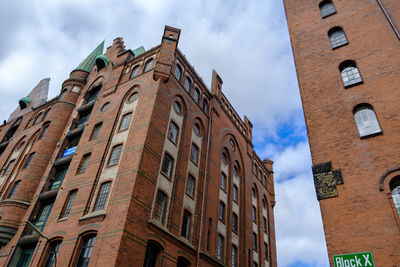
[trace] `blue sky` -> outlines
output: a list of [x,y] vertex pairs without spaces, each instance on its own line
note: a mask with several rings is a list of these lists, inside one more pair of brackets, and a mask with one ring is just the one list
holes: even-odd
[[18,1],[5,0],[0,3],[1,36],[0,49],[0,120],[4,120],[16,106],[20,97],[26,95],[42,78],[51,77],[49,97],[54,97],[60,92],[62,83],[86,55],[105,39],[107,47],[115,37],[123,37],[127,48],[135,48],[142,45],[147,49],[159,44],[165,24],[182,29],[179,47],[206,83],[210,84],[212,68],[216,70],[224,81],[222,90],[241,116],[246,115],[253,123],[253,141],[257,152],[261,158],[267,157],[274,160],[276,204],[275,209],[275,220],[278,256],[278,266],[329,266],[318,203],[315,196],[311,171],[311,161],[293,60],[282,1],[244,0],[194,0],[190,1],[166,0],[128,1],[82,1],[78,0],[60,1],[43,0],[33,1],[22,0]]

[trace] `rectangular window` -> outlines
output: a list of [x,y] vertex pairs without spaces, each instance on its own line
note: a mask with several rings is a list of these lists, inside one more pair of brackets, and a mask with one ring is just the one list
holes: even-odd
[[194,100],[198,105],[200,98],[200,92],[196,87],[194,94]]
[[[47,221],[49,215],[51,211],[53,203],[48,203],[50,204],[45,204],[41,206],[34,220],[33,224],[41,231],[42,231]],[[33,232],[33,230],[31,230],[30,234],[34,233]]]
[[263,230],[266,234],[267,232],[267,221],[265,217],[263,217]]
[[23,169],[24,169],[28,168],[32,160],[35,153],[36,152],[34,152],[30,154],[25,162],[24,167],[23,165]]
[[132,113],[127,113],[129,114],[125,114],[122,118],[121,123],[119,129],[119,131],[122,131],[128,129],[129,127],[132,115]]
[[253,205],[252,210],[252,218],[253,222],[255,222],[256,224],[257,216],[257,211],[255,207]]
[[257,236],[254,232],[253,234],[252,239],[253,250],[255,250],[256,252],[257,248]]
[[45,267],[51,267],[55,266],[55,264],[59,249],[62,242],[61,240],[58,240],[51,242],[48,253],[48,256],[46,262]]
[[198,155],[199,151],[198,147],[194,144],[192,144],[191,153],[191,154],[190,158],[193,163],[197,165]]
[[219,219],[224,222],[225,220],[225,204],[222,202],[220,202],[219,209]]
[[79,167],[77,173],[78,174],[84,173],[87,167],[91,154],[87,154],[85,155],[84,155],[82,159]]
[[226,182],[227,178],[225,174],[223,173],[221,173],[221,189],[225,191],[226,191]]
[[236,185],[234,185],[233,188],[233,199],[237,204],[238,200],[238,189]]
[[238,216],[234,213],[233,212],[232,223],[232,229],[235,233],[236,232],[238,231]]
[[102,184],[99,191],[94,209],[94,211],[99,210],[104,210],[106,202],[110,187],[111,183],[112,182],[106,182]]
[[39,139],[39,140],[43,138],[47,132],[48,128],[48,125],[46,125],[42,130],[40,135],[38,139]]
[[80,113],[79,118],[76,124],[76,128],[78,128],[86,125],[87,122],[90,116],[90,113],[86,112],[86,113],[81,114]]
[[18,187],[21,181],[19,180],[20,181],[16,181],[13,186],[10,192],[9,193],[7,198],[13,198]]
[[90,140],[97,139],[101,128],[102,126],[102,122],[98,123],[94,126],[94,127],[90,137]]
[[264,258],[267,262],[268,260],[268,247],[267,243],[264,243]]
[[203,102],[203,112],[207,114],[208,112],[208,102],[205,98]]
[[68,217],[72,208],[73,203],[77,193],[77,190],[72,190],[74,191],[71,191],[68,197],[66,204],[65,209],[62,214],[61,217],[61,218],[65,218]]
[[168,133],[168,139],[172,141],[175,145],[177,143],[178,131],[178,127],[175,123],[171,121],[170,124],[169,130]]
[[97,97],[100,91],[101,85],[96,87],[92,89],[91,89],[87,95],[86,100],[84,104],[84,105],[89,103],[97,99]]
[[220,261],[221,260],[223,259],[223,252],[224,248],[223,246],[224,238],[220,235],[218,235],[217,246],[217,257]]
[[167,197],[163,192],[159,191],[157,197],[157,199],[155,205],[154,214],[154,218],[161,222],[163,225],[166,203]]
[[189,212],[185,210],[183,214],[182,228],[181,235],[182,236],[186,238],[189,238],[190,222],[190,218],[191,216]]
[[167,177],[171,177],[172,173],[173,158],[168,154],[165,154],[163,163],[162,168],[162,173],[164,173]]
[[6,169],[5,170],[3,175],[7,175],[9,173],[13,166],[15,162],[15,160],[11,160],[8,165]]
[[236,267],[237,265],[237,247],[233,245],[232,248],[232,267]]
[[186,191],[187,194],[192,197],[194,196],[194,190],[195,182],[195,178],[191,175],[189,174],[187,182]]
[[89,265],[89,261],[91,256],[94,244],[96,237],[96,235],[90,235],[82,238],[82,245],[80,249],[79,257],[77,262],[76,267],[86,267]]
[[58,168],[57,168],[55,172],[54,176],[50,184],[49,189],[50,190],[52,190],[59,187],[61,184],[65,176],[68,169],[68,166],[63,166]]
[[114,146],[112,150],[111,155],[109,159],[108,166],[114,165],[118,163],[119,158],[122,148],[122,144],[120,144],[115,146]]

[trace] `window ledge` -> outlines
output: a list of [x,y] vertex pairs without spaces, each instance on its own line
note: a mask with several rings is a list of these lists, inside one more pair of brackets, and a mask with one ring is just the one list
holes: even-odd
[[54,162],[53,166],[54,164],[54,167],[60,166],[68,163],[71,161],[74,154],[61,158],[59,158]]
[[381,135],[383,135],[383,131],[378,132],[369,134],[368,134],[361,136],[360,135],[360,139],[363,139],[361,140],[365,139]]
[[85,215],[83,217],[79,218],[79,224],[81,225],[86,224],[90,224],[95,222],[99,222],[103,220],[106,216],[106,211],[104,210],[98,210],[100,211],[95,211]]
[[29,207],[30,205],[30,203],[28,202],[18,200],[10,199],[6,199],[0,202],[0,206],[9,206],[7,205],[16,206],[21,206],[25,208]]

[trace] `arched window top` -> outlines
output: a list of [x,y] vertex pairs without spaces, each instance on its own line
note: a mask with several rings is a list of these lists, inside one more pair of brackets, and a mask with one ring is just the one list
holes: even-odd
[[186,77],[185,80],[184,87],[187,92],[190,93],[191,87],[192,82],[191,81],[189,77]]
[[400,217],[400,177],[398,176],[397,175],[390,183],[390,187],[393,201],[399,217]]
[[377,118],[373,109],[370,105],[364,104],[360,105],[358,105],[354,110],[354,118],[361,138],[362,137],[363,137],[375,134],[382,132],[381,131]]
[[362,83],[362,79],[358,68],[355,62],[351,60],[349,60],[342,62],[339,66],[339,68],[341,75],[342,80],[345,88]]
[[136,65],[132,70],[130,78],[135,78],[138,74],[140,67],[140,65]]
[[174,74],[175,78],[179,81],[180,81],[182,73],[182,67],[180,65],[176,64],[176,66]]
[[333,1],[326,0],[328,1],[322,1],[319,5],[320,10],[322,18],[325,18],[336,13],[336,10],[332,2]]
[[144,72],[146,72],[150,70],[153,64],[153,59],[149,59],[146,63],[144,68]]
[[345,33],[341,27],[334,27],[328,31],[328,35],[332,49],[334,49],[345,45],[348,44],[348,41],[346,36]]

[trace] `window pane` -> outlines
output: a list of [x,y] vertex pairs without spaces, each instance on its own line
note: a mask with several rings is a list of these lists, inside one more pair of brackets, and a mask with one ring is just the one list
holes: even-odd
[[198,105],[200,98],[200,92],[196,87],[194,94],[194,100]]
[[182,230],[181,235],[186,238],[190,237],[189,236],[190,222],[190,214],[189,212],[185,210],[183,216]]
[[218,235],[217,246],[217,258],[220,260],[222,260],[223,256],[223,237],[220,235]]
[[130,123],[132,115],[132,113],[127,113],[129,114],[125,114],[122,119],[119,129],[119,131],[125,130],[129,128]]
[[184,85],[185,90],[188,92],[190,92],[191,88],[191,80],[187,77],[186,77]]
[[332,48],[336,48],[346,44],[348,43],[346,36],[343,30],[338,28],[329,33],[329,38],[331,45]]
[[253,250],[257,250],[257,236],[254,232],[253,235],[252,240],[253,246]]
[[62,216],[61,217],[63,218],[68,217],[72,208],[73,203],[76,195],[77,194],[77,190],[75,190],[71,192],[68,198],[66,208],[65,206],[65,210]]
[[333,4],[334,3],[328,2],[325,3],[320,6],[321,17],[322,16],[324,18],[328,16],[336,13],[336,10]]
[[154,214],[155,219],[156,219],[162,223],[164,222],[164,218],[166,203],[167,197],[163,192],[159,191],[157,197]]
[[103,210],[105,206],[106,201],[111,183],[112,182],[106,182],[101,185],[94,209],[94,211],[99,210]]
[[233,190],[233,200],[236,202],[238,202],[238,189],[236,185],[234,185]]
[[140,66],[135,66],[132,71],[130,78],[135,78],[138,74]]
[[208,101],[204,99],[203,106],[203,111],[204,113],[208,113]]
[[396,183],[392,186],[392,190],[391,192],[393,201],[396,209],[399,216],[400,218],[400,181]]
[[342,67],[341,74],[342,79],[345,88],[362,82],[362,79],[359,73],[359,71],[357,67],[350,63],[346,66],[346,65]]
[[78,261],[76,266],[79,267],[87,267],[89,262],[92,251],[96,237],[97,236],[89,236],[83,238],[82,243],[81,251],[80,252]]
[[113,165],[118,163],[118,161],[122,147],[122,144],[115,146],[112,151],[111,154],[108,165]]
[[194,195],[194,188],[195,180],[193,176],[191,175],[189,175],[188,178],[186,190],[187,194],[193,197]]
[[15,160],[11,160],[8,165],[6,169],[7,170],[5,170],[3,175],[7,175],[10,171],[12,168],[14,164]]
[[225,220],[225,204],[222,202],[220,202],[219,209],[219,219],[224,222]]
[[257,216],[257,211],[255,207],[253,205],[252,210],[252,218],[253,222],[256,222]]
[[238,216],[235,214],[233,214],[232,221],[232,228],[234,232],[237,232],[238,228]]
[[147,61],[145,66],[144,71],[145,72],[149,71],[151,68],[153,63],[153,59],[151,59]]
[[16,181],[13,186],[8,196],[8,198],[10,198],[14,197],[16,191],[21,181],[19,180],[20,181]]
[[237,265],[237,250],[236,246],[232,246],[232,267],[236,267]]
[[[52,207],[53,203],[52,203],[42,206],[41,207],[36,215],[35,219],[33,224],[41,231],[44,227],[46,223],[50,212]],[[32,235],[33,231],[31,228],[31,233]]]
[[81,164],[78,171],[79,175],[80,173],[84,173],[87,167],[91,154],[87,154],[89,155],[84,155],[83,159],[82,160]]
[[192,144],[191,153],[191,158],[190,156],[191,161],[197,165],[198,155],[198,151],[199,153],[198,147],[194,144]]
[[179,81],[181,77],[182,70],[180,66],[178,65],[176,65],[175,72],[174,74],[175,78]]
[[55,266],[56,257],[58,254],[59,249],[62,241],[56,241],[52,242],[49,248],[48,257],[45,264],[45,267],[51,267]]
[[68,166],[63,166],[65,167],[57,168],[52,181],[50,185],[49,190],[51,190],[59,187],[61,184],[63,180],[68,169]]
[[168,134],[168,137],[175,145],[177,141],[178,131],[178,127],[175,123],[171,121]]
[[47,132],[48,128],[48,125],[46,125],[42,130],[42,131],[39,137],[39,140],[43,138]]
[[173,161],[172,157],[168,154],[165,154],[162,168],[162,172],[169,177],[171,177],[172,171],[172,167]]
[[360,136],[361,137],[362,137],[381,132],[381,130],[375,114],[375,113],[372,108],[368,107],[359,107],[355,112],[354,117]]
[[226,190],[226,182],[227,178],[225,174],[223,173],[221,173],[221,190],[222,188],[225,192]]
[[265,260],[269,261],[268,260],[268,247],[267,243],[264,243],[264,256]]
[[102,123],[99,123],[94,126],[90,139],[92,139],[90,140],[98,138],[99,133],[102,125]]

